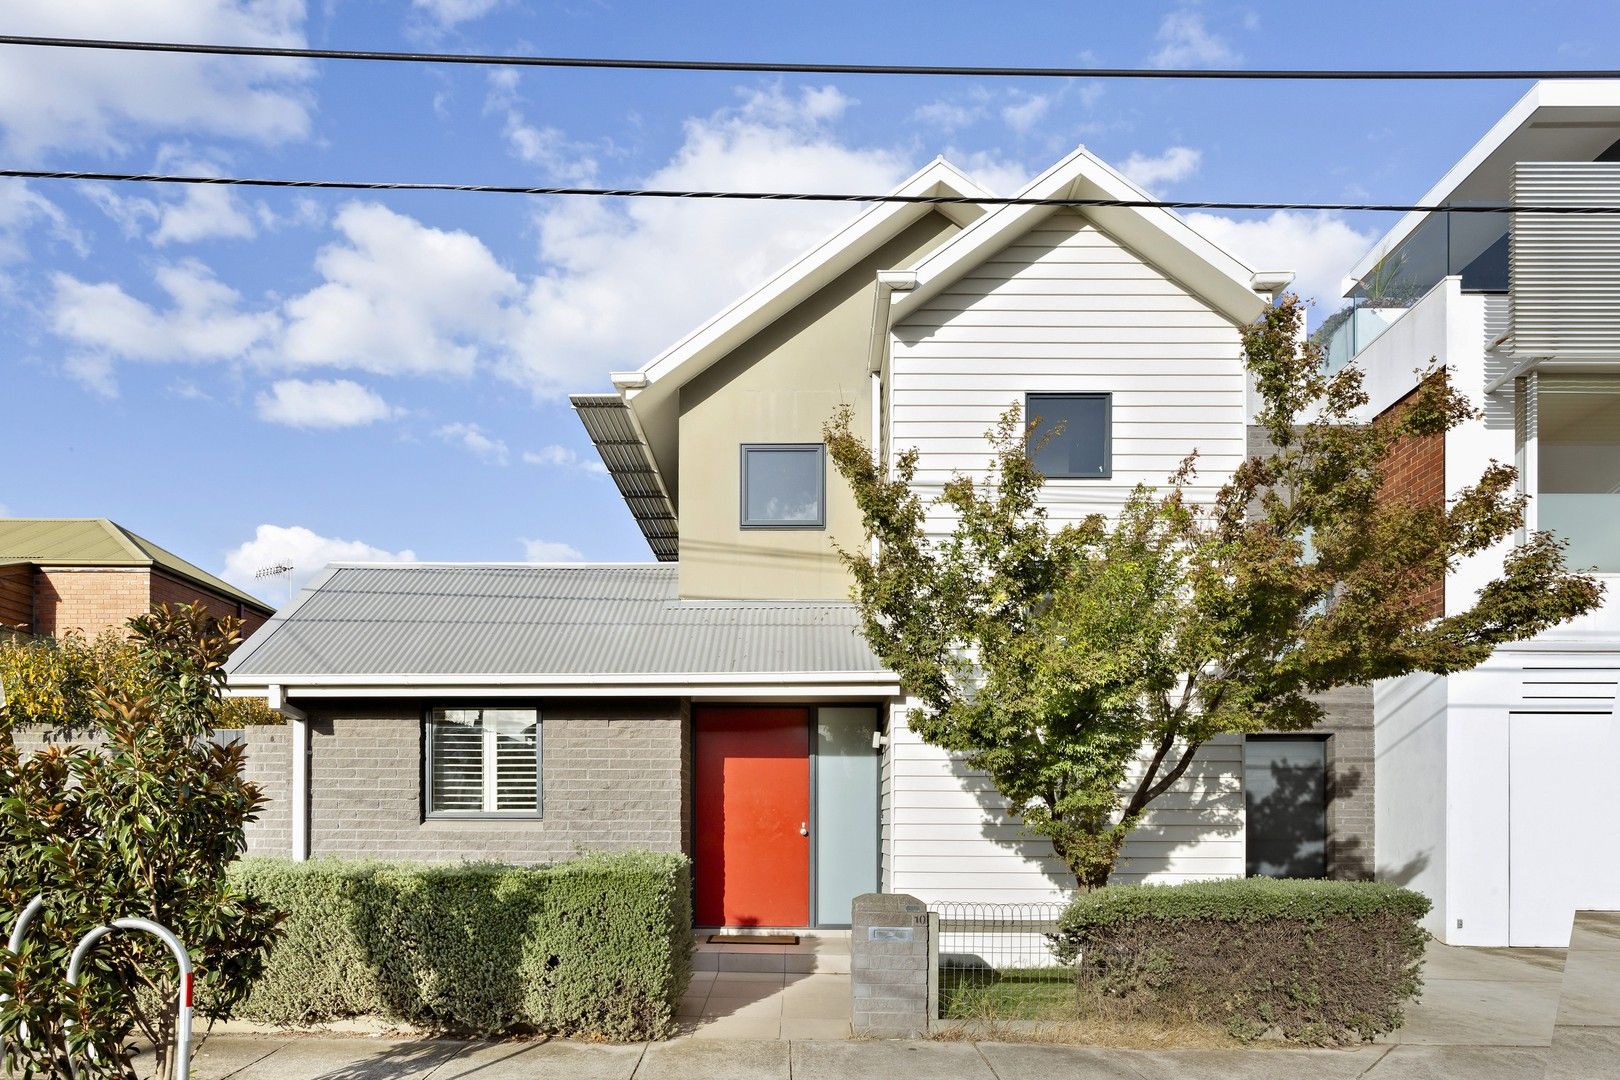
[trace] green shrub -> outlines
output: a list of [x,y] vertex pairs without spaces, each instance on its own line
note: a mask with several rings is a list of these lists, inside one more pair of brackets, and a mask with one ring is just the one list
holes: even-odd
[[674,1031],[677,1005],[690,977],[691,942],[688,862],[676,854],[627,853],[591,855],[551,866],[525,868],[491,864],[444,864],[248,859],[233,869],[234,882],[287,914],[283,935],[245,1001],[233,1013],[239,1018],[298,1026],[352,1016],[379,1016],[437,1030],[481,1034],[521,1031],[622,1040],[666,1037]]
[[1053,947],[1064,962],[1078,962],[1083,988],[1131,1001],[1145,1014],[1178,1015],[1219,1023],[1239,1037],[1252,1038],[1273,1030],[1290,1040],[1320,1044],[1366,1040],[1401,1026],[1403,1002],[1418,995],[1426,934],[1416,925],[1431,906],[1426,896],[1383,883],[1252,878],[1160,886],[1111,886],[1076,897],[1060,919]]

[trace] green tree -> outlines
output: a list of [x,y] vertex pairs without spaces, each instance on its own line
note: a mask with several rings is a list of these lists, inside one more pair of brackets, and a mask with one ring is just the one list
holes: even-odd
[[[45,896],[45,911],[17,956],[0,952],[0,1037],[7,1045],[10,1067],[26,1077],[64,1075],[70,1055],[81,1075],[126,1076],[136,1033],[158,1048],[160,1075],[171,1076],[177,978],[174,961],[158,941],[144,935],[116,933],[96,947],[83,986],[71,990],[63,979],[70,951],[84,932],[119,917],[142,916],[170,927],[187,946],[196,969],[202,1017],[223,1016],[248,988],[277,932],[279,914],[229,886],[224,871],[245,849],[244,826],[263,804],[258,789],[245,779],[240,746],[221,747],[208,740],[223,683],[222,664],[239,637],[235,618],[216,622],[200,607],[161,608],[129,621],[130,639],[119,663],[90,664],[83,653],[45,642],[30,643],[38,667],[72,675],[60,694],[26,693],[0,710],[0,907],[14,915],[36,894]],[[14,726],[39,723],[88,734],[95,747],[53,746],[30,756],[20,755],[12,735]]]
[[[854,492],[870,542],[858,550],[842,550],[869,643],[918,702],[909,723],[928,742],[957,752],[986,773],[1029,829],[1048,838],[1083,890],[1105,884],[1129,829],[1188,769],[1201,745],[1221,733],[1308,730],[1324,716],[1316,693],[1414,672],[1452,673],[1479,665],[1501,643],[1526,638],[1597,606],[1603,589],[1593,577],[1566,569],[1560,542],[1535,532],[1507,553],[1502,572],[1456,615],[1432,618],[1432,585],[1461,559],[1509,539],[1522,525],[1524,503],[1512,467],[1494,463],[1446,506],[1390,498],[1381,488],[1388,453],[1399,440],[1439,435],[1475,414],[1441,372],[1423,380],[1408,406],[1372,425],[1354,421],[1367,399],[1354,366],[1326,374],[1318,347],[1301,339],[1303,308],[1288,295],[1243,334],[1245,357],[1263,402],[1258,418],[1275,450],[1244,462],[1209,502],[1192,498],[1196,459],[1190,456],[1162,488],[1138,487],[1111,521],[1100,515],[1054,529],[1039,502],[1044,481],[1027,452],[1027,439],[1041,436],[1012,409],[988,435],[995,456],[985,481],[955,475],[931,505],[913,488],[918,453],[906,450],[887,471],[853,430],[847,408],[825,427],[830,454]],[[953,519],[947,534],[930,534],[930,510]]]

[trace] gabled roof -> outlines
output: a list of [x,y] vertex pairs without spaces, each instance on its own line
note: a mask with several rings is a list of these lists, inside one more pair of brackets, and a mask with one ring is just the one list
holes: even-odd
[[[675,509],[662,480],[674,452],[679,387],[739,347],[928,214],[941,213],[963,226],[983,216],[983,208],[973,204],[880,203],[876,204],[637,370],[611,373],[617,394],[627,408],[615,409],[608,394],[575,394],[571,399],[610,472],[628,500],[637,498],[631,509],[658,557],[675,558],[673,532]],[[894,189],[893,194],[987,197],[988,193],[943,158],[937,158]],[[646,492],[650,477],[659,479],[658,492]],[[669,532],[671,539],[655,541],[654,535]]]
[[269,614],[273,607],[146,539],[105,518],[59,519],[28,519],[0,518],[0,564],[19,563],[52,566],[94,567],[155,567]]
[[[915,221],[937,209],[965,227],[985,215],[982,208],[970,204],[932,205],[904,203],[878,203],[633,373],[613,373],[615,385],[644,393],[660,382],[683,383],[748,340]],[[989,193],[941,157],[937,158],[894,189],[890,194],[988,197]]]
[[[1257,272],[1201,234],[1178,215],[1165,209],[1126,207],[1087,207],[1081,211],[1105,230],[1235,322],[1248,323],[1262,312],[1274,292],[1291,280],[1291,273]],[[1052,212],[1054,207],[1038,205],[1000,205],[931,252],[914,266],[916,287],[893,294],[892,321],[899,321]],[[1147,200],[1153,198],[1085,148],[1080,146],[1035,178],[1017,195],[1022,198]]]
[[820,685],[868,688],[873,694],[896,683],[861,638],[858,610],[848,601],[684,601],[678,598],[678,567],[668,564],[372,564],[334,563],[233,654],[226,669],[233,690],[279,685],[307,694],[394,690],[403,693],[459,686],[568,693],[643,692],[680,687]]

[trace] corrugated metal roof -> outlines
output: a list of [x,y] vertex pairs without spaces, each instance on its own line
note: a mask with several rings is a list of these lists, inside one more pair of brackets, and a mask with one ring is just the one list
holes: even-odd
[[676,565],[335,565],[236,651],[227,669],[233,677],[327,676],[611,675],[881,673],[885,670],[860,636],[858,615],[853,603],[834,601],[683,601],[678,598]]
[[655,555],[661,561],[675,561],[678,553],[678,532],[675,509],[658,469],[651,450],[627,403],[616,394],[575,394],[570,400]]
[[272,606],[216,577],[175,554],[105,518],[51,519],[0,518],[0,563],[24,563],[60,566],[154,566],[269,613]]

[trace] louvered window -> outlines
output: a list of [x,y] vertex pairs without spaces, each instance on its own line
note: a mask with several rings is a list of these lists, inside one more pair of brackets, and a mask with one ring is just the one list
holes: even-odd
[[489,708],[434,708],[429,717],[427,737],[428,814],[435,816],[478,815],[538,815],[541,807],[540,767],[541,763],[540,720],[537,710]]

